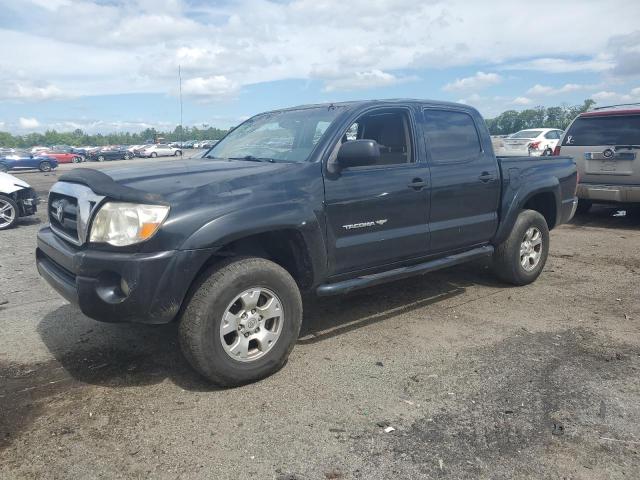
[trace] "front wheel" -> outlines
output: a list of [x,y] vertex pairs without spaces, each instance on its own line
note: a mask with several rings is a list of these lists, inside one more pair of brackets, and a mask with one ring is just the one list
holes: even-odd
[[519,215],[508,238],[501,244],[496,247],[493,258],[494,271],[501,280],[519,286],[531,283],[537,279],[545,265],[548,256],[549,244],[549,230],[545,219],[539,212],[532,210],[522,210]]
[[52,167],[51,168],[51,163],[47,161],[44,161],[39,164],[39,170],[43,172],[47,172],[51,171]]
[[72,158],[72,163],[80,163],[82,162],[82,158],[77,156],[76,156]]
[[14,227],[18,220],[18,207],[14,200],[9,197],[0,194],[0,230],[4,230]]
[[132,156],[128,153],[126,153],[125,155],[124,153],[124,158],[125,160],[129,160],[131,157]]
[[105,157],[102,155],[101,155],[97,157],[97,161],[100,162],[101,162],[105,161]]
[[259,380],[278,371],[285,363],[298,337],[302,319],[302,304],[300,292],[294,280],[288,272],[273,262],[261,258],[243,257],[225,260],[201,277],[181,319],[180,328],[180,342],[183,353],[191,365],[201,374],[212,382],[222,386],[236,386]]
[[155,152],[152,152],[150,155],[151,158],[155,158],[159,155]]
[[176,156],[180,156],[182,155],[182,151],[178,150],[173,154]]

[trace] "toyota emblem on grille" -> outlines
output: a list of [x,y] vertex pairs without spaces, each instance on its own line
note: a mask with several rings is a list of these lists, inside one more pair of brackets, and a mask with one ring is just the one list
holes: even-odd
[[611,158],[615,156],[615,149],[613,146],[612,148],[608,148],[603,151],[603,156],[606,158]]
[[57,222],[62,223],[64,219],[64,203],[65,202],[62,201],[58,202],[55,208],[55,218],[59,221]]

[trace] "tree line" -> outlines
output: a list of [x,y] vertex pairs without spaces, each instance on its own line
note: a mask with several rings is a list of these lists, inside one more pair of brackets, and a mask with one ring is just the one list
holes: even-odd
[[[43,133],[31,133],[23,136],[13,135],[7,132],[0,132],[0,147],[21,148],[27,148],[37,145],[49,146],[56,145],[90,146],[143,144],[160,137],[168,142],[194,140],[218,140],[224,136],[228,130],[211,127],[202,128],[177,126],[173,131],[163,132],[150,127],[138,133],[124,132],[119,132],[107,134],[89,134],[79,129],[68,132],[59,132],[55,130],[48,130]],[[578,114],[587,111],[596,103],[592,99],[587,99],[580,105],[564,105],[552,107],[538,107],[521,111],[511,110],[505,111],[495,118],[485,119],[491,135],[507,135],[523,129],[540,127],[565,129]]]
[[514,133],[520,130],[532,128],[556,128],[565,130],[573,119],[579,114],[587,111],[595,105],[595,101],[591,99],[587,99],[580,105],[576,105],[572,106],[566,105],[551,107],[538,107],[521,111],[511,110],[506,111],[494,118],[485,120],[491,135],[505,135]]
[[154,128],[149,128],[137,133],[125,132],[118,132],[107,134],[90,134],[78,129],[68,132],[59,132],[55,130],[48,130],[43,133],[32,133],[25,135],[13,135],[7,132],[0,132],[0,147],[19,148],[27,148],[38,145],[46,146],[59,145],[86,146],[119,145],[127,145],[144,144],[161,137],[167,142],[194,140],[218,140],[226,134],[227,130],[211,127],[202,128],[194,127],[185,127],[183,131],[178,125],[173,131],[159,131]]

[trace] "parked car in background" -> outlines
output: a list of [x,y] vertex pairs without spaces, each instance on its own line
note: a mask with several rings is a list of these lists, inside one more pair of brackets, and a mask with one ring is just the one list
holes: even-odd
[[153,158],[161,156],[181,156],[182,152],[179,148],[173,147],[167,144],[157,144],[149,146],[140,152],[140,157],[151,157]]
[[59,163],[80,163],[84,161],[84,157],[78,153],[74,153],[69,150],[64,150],[52,149],[54,150],[44,151],[40,152],[42,155],[55,158]]
[[0,172],[5,172],[13,170],[38,169],[43,172],[48,172],[58,167],[58,162],[55,158],[37,154],[33,155],[28,152],[17,152],[12,154],[0,157]]
[[182,148],[185,149],[190,149],[194,148],[194,144],[197,142],[194,140],[190,140],[182,143]]
[[37,210],[38,198],[35,191],[29,184],[18,178],[7,173],[0,172],[0,230],[4,230],[14,227],[19,218],[35,214]]
[[42,146],[34,146],[30,148],[29,151],[31,154],[35,154],[39,152],[48,150],[49,148],[50,147]]
[[577,193],[579,200],[578,211],[585,214],[594,203],[614,204],[640,204],[640,104],[602,107],[578,115],[569,126],[554,154],[572,156],[576,163],[580,180]]
[[99,162],[113,160],[119,160],[123,159],[127,160],[135,156],[124,147],[120,146],[115,146],[113,147],[107,147],[88,153],[87,160],[92,161],[97,161]]
[[200,148],[204,148],[208,149],[213,147],[214,146],[218,143],[218,140],[206,140],[200,143]]
[[548,156],[552,155],[555,147],[557,146],[562,135],[563,131],[558,129],[543,128],[531,129],[522,130],[502,139],[502,150],[499,154],[508,156],[515,155]]
[[136,157],[141,157],[142,152],[147,148],[152,146],[154,144],[142,144],[144,145],[136,146],[133,151],[133,152]]

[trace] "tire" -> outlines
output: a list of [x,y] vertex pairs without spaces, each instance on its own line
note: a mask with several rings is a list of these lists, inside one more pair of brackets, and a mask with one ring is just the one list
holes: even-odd
[[587,214],[590,210],[592,208],[593,202],[589,200],[584,200],[580,199],[577,206],[576,210],[576,214]]
[[0,172],[5,173],[9,171],[9,167],[5,164],[4,163],[0,163]]
[[543,151],[542,156],[552,156],[553,154],[553,150],[549,148],[548,148]]
[[41,161],[39,165],[39,170],[43,172],[49,172],[52,170],[51,163],[48,161]]
[[105,161],[105,157],[103,155],[99,155],[97,158],[98,163],[99,162],[101,162]]
[[80,163],[82,162],[82,158],[77,156],[72,158],[72,163]]
[[176,156],[180,156],[182,155],[182,151],[178,150],[173,154]]
[[[200,277],[183,313],[179,329],[180,344],[184,355],[196,371],[215,384],[226,387],[237,386],[257,381],[278,371],[285,363],[297,340],[302,320],[302,304],[300,292],[294,280],[288,272],[278,265],[268,260],[254,257],[237,257],[221,262]],[[277,320],[266,312],[264,321],[255,316],[261,313],[260,301],[263,292],[273,295],[280,308]],[[248,354],[258,355],[252,359],[245,354],[245,360],[236,359],[230,349],[244,341],[249,346]],[[253,295],[257,290],[261,291],[255,308],[239,299],[241,294],[249,292]],[[279,332],[273,343],[258,343],[257,336],[270,334],[272,329]],[[223,323],[230,326],[229,333],[222,336]],[[240,330],[246,328],[258,328],[245,335],[236,329]],[[241,312],[246,310],[249,316],[244,321]],[[229,313],[233,321],[226,322]]]
[[18,206],[13,199],[9,197],[4,195],[0,195],[0,230],[6,230],[14,227],[18,221],[19,215],[19,211]]
[[155,158],[159,155],[155,152],[152,152],[150,155],[151,158]]
[[125,155],[124,153],[124,158],[125,160],[129,160],[131,157],[127,152]]
[[[515,285],[520,286],[529,284],[536,280],[542,271],[547,260],[549,247],[549,230],[545,219],[539,212],[532,210],[522,210],[518,216],[510,234],[506,240],[496,248],[493,257],[493,265],[496,275],[505,282]],[[539,232],[540,244],[532,248],[531,253],[521,254],[521,247],[527,248],[526,242],[530,232]],[[535,239],[531,239],[529,245],[536,244]]]

